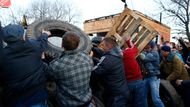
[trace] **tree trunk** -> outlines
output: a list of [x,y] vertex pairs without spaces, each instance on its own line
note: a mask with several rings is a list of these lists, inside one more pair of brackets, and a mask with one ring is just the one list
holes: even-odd
[[188,28],[189,24],[187,22],[186,27],[186,34],[189,41],[190,43],[190,37],[189,26]]

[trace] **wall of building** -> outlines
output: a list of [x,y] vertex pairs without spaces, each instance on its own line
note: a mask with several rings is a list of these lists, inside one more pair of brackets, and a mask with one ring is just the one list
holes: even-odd
[[108,32],[115,22],[117,20],[118,16],[117,15],[115,16],[105,17],[89,20],[85,21],[84,24],[84,29],[85,33],[90,34],[101,32]]

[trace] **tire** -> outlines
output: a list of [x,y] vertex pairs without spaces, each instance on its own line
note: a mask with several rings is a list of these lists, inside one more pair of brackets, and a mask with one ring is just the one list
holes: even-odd
[[[91,42],[88,36],[81,30],[75,26],[70,24],[69,23],[57,20],[39,20],[41,21],[36,21],[30,25],[28,26],[27,31],[27,37],[30,38],[34,38],[34,39],[38,38],[41,34],[42,29],[49,30],[51,33],[52,34],[51,37],[55,36],[58,37],[62,37],[63,34],[68,31],[72,31],[79,35],[80,39],[80,41],[79,45],[77,49],[81,51],[88,52],[90,52],[90,50],[92,46]],[[55,57],[59,57],[64,50],[64,49],[54,45],[49,42],[48,43],[48,47],[46,51],[45,49],[45,53],[47,53],[47,54]]]
[[160,85],[160,97],[163,102],[165,106],[166,107],[184,107],[183,102],[180,96],[180,94],[179,96],[175,89],[171,84],[169,81],[165,80],[161,80]]

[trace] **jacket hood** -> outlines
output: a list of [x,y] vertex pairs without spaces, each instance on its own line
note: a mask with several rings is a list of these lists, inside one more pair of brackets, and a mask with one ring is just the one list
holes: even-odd
[[171,52],[170,52],[166,60],[168,61],[172,61],[175,55],[175,53]]
[[108,54],[119,57],[123,57],[122,50],[118,47],[116,47],[112,49],[105,54]]
[[3,28],[3,34],[4,32],[3,39],[4,41],[10,43],[10,42],[14,42],[19,40],[23,37],[24,33],[24,28],[20,25],[12,24],[10,24],[6,26]]

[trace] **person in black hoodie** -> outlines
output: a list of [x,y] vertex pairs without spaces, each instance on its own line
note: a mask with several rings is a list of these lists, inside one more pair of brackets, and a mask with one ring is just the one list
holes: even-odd
[[4,57],[3,52],[3,44],[2,39],[3,33],[1,25],[1,21],[0,23],[0,70],[2,70],[3,64],[3,55]]
[[96,75],[98,77],[102,80],[105,87],[105,99],[104,97],[106,107],[126,107],[127,101],[127,99],[129,95],[126,81],[124,72],[124,68],[122,56],[122,52],[117,43],[115,38],[111,37],[107,37],[103,39],[101,43],[102,47],[102,48],[105,53],[101,58],[98,64],[94,68],[92,75]]
[[176,86],[177,84],[178,88],[182,89],[179,93],[181,94],[184,102],[185,107],[190,107],[190,101],[189,103],[190,95],[190,80],[183,80],[177,79],[176,82]]
[[3,29],[3,33],[4,33],[3,39],[7,44],[7,45],[4,49],[4,53],[5,55],[4,60],[4,64],[3,71],[0,72],[1,77],[1,82],[3,82],[4,91],[3,92],[3,100],[4,104],[8,107],[34,107],[32,106],[39,107],[47,107],[46,101],[48,97],[48,94],[45,85],[46,78],[45,77],[45,71],[49,69],[47,65],[42,61],[41,57],[42,53],[45,49],[47,47],[47,43],[48,35],[50,35],[50,31],[42,31],[42,35],[36,40],[32,39],[25,39],[25,32],[22,26],[20,25],[16,25],[9,24],[9,25],[4,27]]
[[[3,63],[4,59],[3,61],[4,56],[3,49],[3,40],[2,42],[3,33],[1,25],[1,21],[0,24],[0,71],[4,70],[3,69],[4,64]],[[3,107],[2,102],[2,89],[1,91],[2,87],[2,85],[0,82],[0,107]],[[3,78],[1,76],[0,74],[0,78]]]

